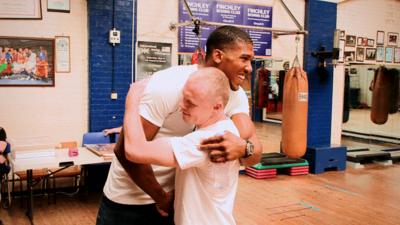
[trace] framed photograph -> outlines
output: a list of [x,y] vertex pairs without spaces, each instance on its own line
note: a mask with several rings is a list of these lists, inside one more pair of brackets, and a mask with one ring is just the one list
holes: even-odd
[[388,32],[387,41],[387,45],[390,46],[396,46],[397,48],[398,42],[398,38],[399,34],[397,33],[392,32]]
[[55,39],[55,72],[58,73],[69,73],[70,71],[70,40],[69,36],[56,36]]
[[356,43],[356,36],[350,35],[346,35],[346,46],[353,47],[355,47]]
[[41,0],[12,0],[14,1],[6,0],[0,0],[0,19],[42,19]]
[[365,56],[365,60],[375,60],[376,58],[376,48],[366,48]]
[[374,47],[374,44],[375,40],[373,39],[368,39],[367,44],[368,47]]
[[362,37],[358,37],[357,40],[357,46],[363,46],[363,38]]
[[339,41],[339,53],[338,62],[343,63],[344,61],[344,56],[345,44],[345,40],[341,39]]
[[356,52],[356,61],[363,62],[364,60],[364,48],[360,47],[357,47]]
[[384,31],[377,31],[376,44],[379,45],[384,45],[384,41],[385,33]]
[[362,44],[363,46],[367,46],[368,44],[368,38],[363,37],[362,40]]
[[55,86],[54,65],[54,39],[21,37],[0,37],[0,86]]
[[345,50],[344,55],[345,62],[353,62],[355,59],[355,52],[353,51],[346,51]]
[[54,12],[60,12],[69,13],[70,11],[70,0],[47,0],[47,11]]
[[376,49],[376,61],[379,62],[383,62],[385,58],[385,50],[383,46],[378,46]]
[[400,48],[394,48],[394,63],[400,63]]
[[393,61],[393,48],[391,47],[386,47],[385,50],[385,62],[390,63],[394,62]]
[[344,40],[345,38],[345,30],[340,30],[339,34],[339,38]]

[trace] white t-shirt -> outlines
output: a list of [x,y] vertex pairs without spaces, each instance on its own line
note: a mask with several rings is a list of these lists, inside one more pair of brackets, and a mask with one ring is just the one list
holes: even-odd
[[202,225],[206,224],[219,225],[234,225],[235,221],[233,217],[233,208],[237,189],[238,181],[239,161],[237,160],[224,163],[212,163],[208,157],[207,152],[201,151],[196,148],[200,140],[206,138],[222,133],[227,130],[238,136],[239,133],[232,120],[228,119],[216,123],[210,126],[195,131],[183,137],[176,137],[171,139],[171,144],[173,148],[174,154],[179,166],[176,171],[175,188],[175,202],[174,206],[175,210],[174,220],[176,225]]
[[[159,126],[160,130],[154,138],[167,137],[183,136],[193,131],[193,126],[185,123],[182,118],[182,114],[179,109],[179,102],[182,97],[182,92],[184,85],[191,74],[197,70],[197,65],[190,65],[186,66],[176,66],[157,72],[151,77],[141,101],[140,110],[140,115],[155,125]],[[154,200],[133,182],[115,156],[110,167],[108,177],[103,190],[106,197],[115,202],[122,204],[147,204],[154,203]],[[242,113],[249,114],[249,109],[247,97],[242,88],[237,91],[231,91],[228,103],[225,108],[225,112],[228,117],[238,113]],[[174,189],[174,180],[175,168],[164,167],[152,165],[153,170],[156,178],[165,191],[170,191]]]

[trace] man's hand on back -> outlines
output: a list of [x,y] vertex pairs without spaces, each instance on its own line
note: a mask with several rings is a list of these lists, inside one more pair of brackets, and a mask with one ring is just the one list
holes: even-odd
[[243,139],[235,135],[228,131],[224,131],[226,132],[222,135],[212,137],[202,140],[199,146],[200,150],[208,150],[210,159],[212,162],[222,162],[234,160],[241,158],[245,155],[246,141]]
[[169,216],[167,215],[171,212],[173,212],[174,192],[175,191],[170,191],[172,192],[166,192],[165,194],[165,198],[161,199],[158,199],[158,201],[156,201],[156,206],[159,213],[163,216]]

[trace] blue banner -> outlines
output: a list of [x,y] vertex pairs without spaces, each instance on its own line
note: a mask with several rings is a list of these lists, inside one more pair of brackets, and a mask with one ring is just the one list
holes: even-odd
[[271,44],[272,36],[272,32],[268,31],[258,30],[247,30],[247,32],[250,36],[253,41],[253,46],[255,55],[258,56],[271,56],[272,54],[272,42]]
[[243,24],[243,6],[244,5],[225,2],[215,2],[215,6],[213,7],[212,16],[212,20],[210,21],[228,24]]
[[[187,0],[188,4],[194,16],[204,21],[215,22],[227,24],[252,26],[259,27],[272,27],[272,7],[225,2],[212,0]],[[257,56],[271,56],[271,50],[272,34],[268,31],[246,29],[246,32],[248,32],[253,41],[255,54]],[[193,30],[194,26],[187,26],[178,28],[178,53],[193,53],[199,44],[198,39],[192,30]],[[201,45],[204,49],[209,34],[216,28],[211,26],[201,26]],[[191,19],[184,5],[183,1],[179,1],[179,22],[190,21]]]
[[244,5],[244,19],[243,24],[251,26],[270,27],[272,27],[272,7],[264,6],[248,5]]
[[[183,27],[179,27],[178,32],[179,32],[178,37],[179,35],[178,46],[178,52],[183,53],[193,53],[195,49],[199,46],[199,42],[197,37],[193,31],[194,27],[195,26],[185,26]],[[200,47],[201,45],[204,51],[205,48],[207,39],[210,34],[214,29],[215,31],[215,27],[211,26],[201,26],[201,43]]]
[[[201,20],[212,21],[212,8],[214,7],[215,3],[214,1],[206,0],[189,0],[187,2],[192,13],[194,17],[201,19]],[[191,19],[189,14],[183,2],[184,1],[179,1],[179,22],[190,21]]]

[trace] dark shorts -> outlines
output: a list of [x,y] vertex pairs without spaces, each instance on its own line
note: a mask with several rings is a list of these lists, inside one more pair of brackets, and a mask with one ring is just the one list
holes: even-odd
[[8,174],[10,170],[10,167],[8,165],[4,164],[0,164],[0,181],[1,179],[4,174]]
[[155,204],[141,205],[126,205],[113,202],[103,195],[100,204],[99,211],[97,217],[96,225],[174,225],[173,219],[173,215],[166,217],[162,217],[158,212],[156,208]]

